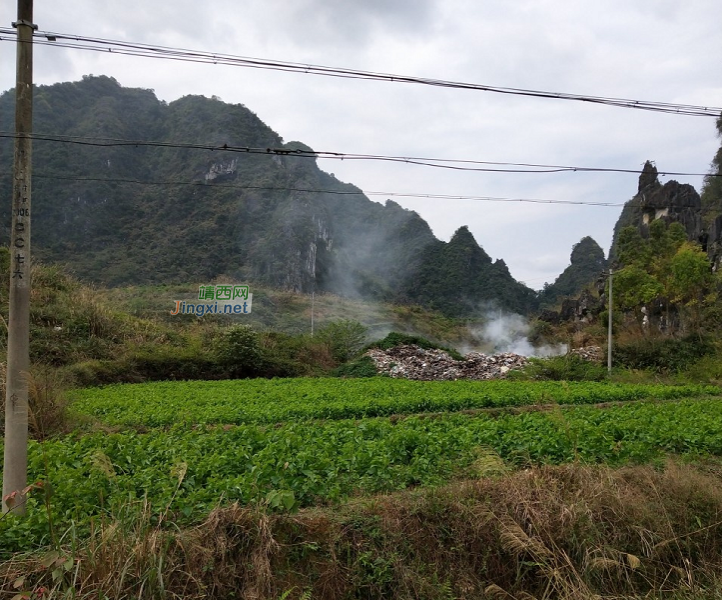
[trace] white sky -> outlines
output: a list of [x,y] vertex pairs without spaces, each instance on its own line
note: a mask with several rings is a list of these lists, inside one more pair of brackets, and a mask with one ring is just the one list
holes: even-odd
[[[722,106],[722,2],[718,0],[514,0],[179,0],[160,2],[156,0],[35,0],[35,23],[43,30],[230,54],[509,87],[712,106]],[[360,81],[232,67],[126,57],[59,48],[36,47],[35,80],[39,85],[79,79],[85,74],[114,76],[123,86],[151,88],[167,102],[188,94],[216,95],[228,103],[243,103],[287,141],[299,140],[320,151],[625,168],[640,168],[646,159],[654,160],[660,170],[705,173],[719,145],[712,118],[670,115],[566,101],[527,98],[413,85]],[[492,258],[503,258],[516,278],[537,289],[567,267],[572,245],[589,234],[608,250],[614,225],[622,208],[424,199],[396,200],[424,216],[438,237],[447,241],[457,228],[466,224]],[[636,193],[636,174],[511,174],[467,173],[399,164],[345,161],[319,161],[321,168],[365,190],[623,203]],[[0,42],[0,90],[14,88],[16,50],[11,42]],[[14,1],[0,4],[0,24],[7,28],[17,15]],[[701,189],[702,177],[676,177]]]

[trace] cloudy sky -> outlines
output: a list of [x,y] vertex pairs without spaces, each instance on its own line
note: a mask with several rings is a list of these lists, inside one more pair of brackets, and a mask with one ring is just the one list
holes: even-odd
[[[177,0],[161,2],[156,0],[35,0],[35,20],[40,30],[262,58],[507,87],[722,107],[722,3],[718,0],[514,0]],[[646,159],[654,160],[660,170],[705,173],[719,144],[713,118],[672,115],[558,100],[532,98],[395,83],[362,81],[253,69],[109,55],[61,48],[37,47],[35,57],[35,80],[39,85],[79,79],[85,74],[114,76],[123,86],[152,88],[161,99],[171,101],[187,94],[215,95],[230,103],[243,103],[287,141],[300,140],[318,151],[640,169]],[[463,200],[410,199],[397,201],[423,215],[438,237],[447,241],[457,228],[466,224],[492,258],[503,258],[516,278],[537,289],[567,267],[572,245],[588,234],[607,250],[621,207],[608,207]],[[321,160],[320,167],[366,191],[621,203],[636,192],[637,175],[580,173],[542,174],[471,173],[400,164]],[[15,51],[12,42],[0,42],[0,86],[3,91],[14,87]],[[0,5],[0,25],[7,28],[16,18],[14,1]],[[701,188],[701,176],[675,178]]]

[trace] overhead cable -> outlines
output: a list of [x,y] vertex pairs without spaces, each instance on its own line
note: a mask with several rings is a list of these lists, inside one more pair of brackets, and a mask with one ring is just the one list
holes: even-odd
[[[282,156],[294,156],[303,158],[328,159],[347,161],[375,161],[392,162],[463,171],[537,174],[569,172],[596,172],[641,174],[643,169],[572,166],[472,160],[468,159],[451,159],[360,154],[302,149],[239,146],[227,144],[216,145],[196,143],[167,142],[144,140],[132,140],[60,135],[31,133],[32,140],[100,147],[143,147],[187,149]],[[721,173],[695,173],[676,171],[657,171],[659,176],[719,177]],[[0,131],[0,138],[15,138],[19,136],[12,132]]]
[[[126,178],[85,177],[35,172],[32,177],[39,179],[46,179],[78,182],[134,184],[152,186],[192,186],[209,189],[216,188],[224,188],[245,190],[337,195],[342,196],[380,196],[388,198],[418,199],[476,201],[511,203],[525,203],[559,205],[610,207],[652,208],[656,209],[673,208],[692,208],[704,211],[719,211],[718,207],[703,207],[692,205],[655,205],[651,207],[629,201],[625,203],[577,201],[553,199],[525,198],[461,195],[405,192],[373,191],[357,189],[347,190],[310,188],[289,186],[265,186],[225,183],[201,180],[190,181],[174,180],[147,180]],[[342,184],[351,187],[352,184]]]
[[[719,117],[722,112],[722,108],[716,107],[587,95],[497,86],[406,75],[398,75],[380,72],[290,62],[170,47],[43,31],[36,31],[33,35],[33,44],[141,57],[281,71],[344,78],[422,85],[437,87],[487,92],[509,95],[577,101],[595,104],[682,115]],[[15,30],[7,28],[0,28],[0,41],[16,41]]]

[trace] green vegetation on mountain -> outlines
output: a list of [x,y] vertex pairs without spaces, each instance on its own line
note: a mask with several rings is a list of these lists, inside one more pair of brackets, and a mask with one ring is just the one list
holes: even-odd
[[[122,88],[113,78],[88,76],[79,81],[38,87],[35,96],[34,188],[33,248],[40,260],[68,264],[79,278],[112,286],[136,284],[172,284],[211,280],[222,276],[296,292],[330,292],[348,297],[415,303],[441,310],[451,316],[470,315],[481,302],[493,301],[510,310],[526,311],[534,307],[535,293],[514,280],[502,262],[492,264],[467,231],[464,241],[440,242],[420,216],[388,200],[385,205],[370,201],[359,189],[320,170],[301,142],[286,143],[246,107],[199,96],[187,96],[168,104],[158,101],[151,90]],[[6,216],[11,183],[12,147],[10,138],[0,142],[0,164],[5,165],[0,181],[0,213]],[[0,95],[0,130],[12,131],[13,91]],[[260,149],[261,153],[223,150],[223,146]],[[159,145],[116,144],[113,140],[155,142]],[[216,151],[174,146],[180,144],[214,146]],[[4,238],[8,239],[9,222],[3,217]],[[467,252],[478,255],[469,264]]]
[[584,288],[594,282],[599,278],[606,266],[605,253],[593,238],[586,236],[573,246],[569,265],[552,284],[546,285],[541,293],[541,304],[549,306],[554,305],[560,298],[577,296]]
[[536,306],[536,293],[512,278],[503,260],[492,261],[488,255],[477,243],[467,227],[460,227],[448,244],[441,242],[432,243],[425,249],[420,268],[413,276],[406,279],[402,298],[430,307],[443,313],[458,316],[481,313],[491,306],[497,306],[518,313],[527,313]]
[[[644,315],[661,317],[664,328],[672,330],[681,328],[696,331],[701,322],[702,315],[714,307],[717,297],[717,281],[712,272],[708,257],[698,244],[687,241],[686,232],[681,224],[673,223],[668,226],[663,220],[654,220],[649,227],[649,238],[643,238],[636,227],[625,227],[619,233],[617,250],[619,262],[624,266],[615,274],[615,303],[624,310],[633,311],[641,323]],[[672,312],[682,318],[684,322],[674,323],[670,316]]]
[[[712,168],[705,180],[702,196],[690,185],[671,180],[663,185],[659,182],[657,167],[650,161],[646,162],[639,178],[637,193],[625,205],[615,227],[609,262],[614,269],[614,300],[618,323],[625,330],[643,334],[643,343],[633,339],[629,348],[637,347],[646,356],[645,344],[660,353],[665,346],[665,336],[672,345],[678,341],[670,338],[679,337],[689,340],[696,336],[700,349],[694,355],[698,357],[705,354],[703,339],[706,334],[717,329],[722,323],[719,298],[722,286],[718,273],[722,257],[722,199],[720,171],[720,149],[712,162]],[[631,352],[624,362],[629,366],[637,363]],[[717,122],[717,129],[722,134],[722,116]],[[648,365],[656,362],[648,357],[641,362]],[[606,310],[599,315],[606,319]],[[655,336],[661,339],[651,344]]]

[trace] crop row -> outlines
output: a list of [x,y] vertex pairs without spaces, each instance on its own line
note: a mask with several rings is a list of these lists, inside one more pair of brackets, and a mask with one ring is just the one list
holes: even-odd
[[271,423],[319,419],[348,419],[428,412],[449,412],[471,409],[555,403],[562,404],[591,404],[605,402],[656,399],[675,399],[705,395],[720,395],[718,387],[693,385],[687,386],[635,385],[589,382],[554,382],[464,381],[424,382],[385,378],[359,379],[310,379],[158,382],[153,383],[116,385],[74,391],[73,398],[75,411],[96,417],[109,425],[143,425],[147,427],[167,426],[183,422],[195,424],[230,424]]
[[[178,427],[141,434],[131,431],[116,434],[96,433],[80,437],[70,436],[30,446],[31,479],[50,481],[54,489],[51,504],[55,523],[63,527],[72,522],[80,529],[88,527],[89,516],[115,509],[129,500],[147,498],[158,512],[167,509],[174,519],[200,519],[219,501],[260,502],[289,507],[331,502],[357,494],[395,490],[417,485],[434,485],[459,477],[479,475],[479,452],[489,447],[512,466],[577,461],[616,463],[653,461],[667,453],[706,453],[722,455],[722,398],[659,403],[649,402],[630,403],[604,408],[586,406],[494,416],[483,414],[449,414],[432,417],[384,418],[329,421],[322,423],[297,422],[276,426],[261,425]],[[13,517],[0,520],[0,547],[6,552],[47,541],[47,516],[38,498],[30,498],[29,518],[18,522]]]

